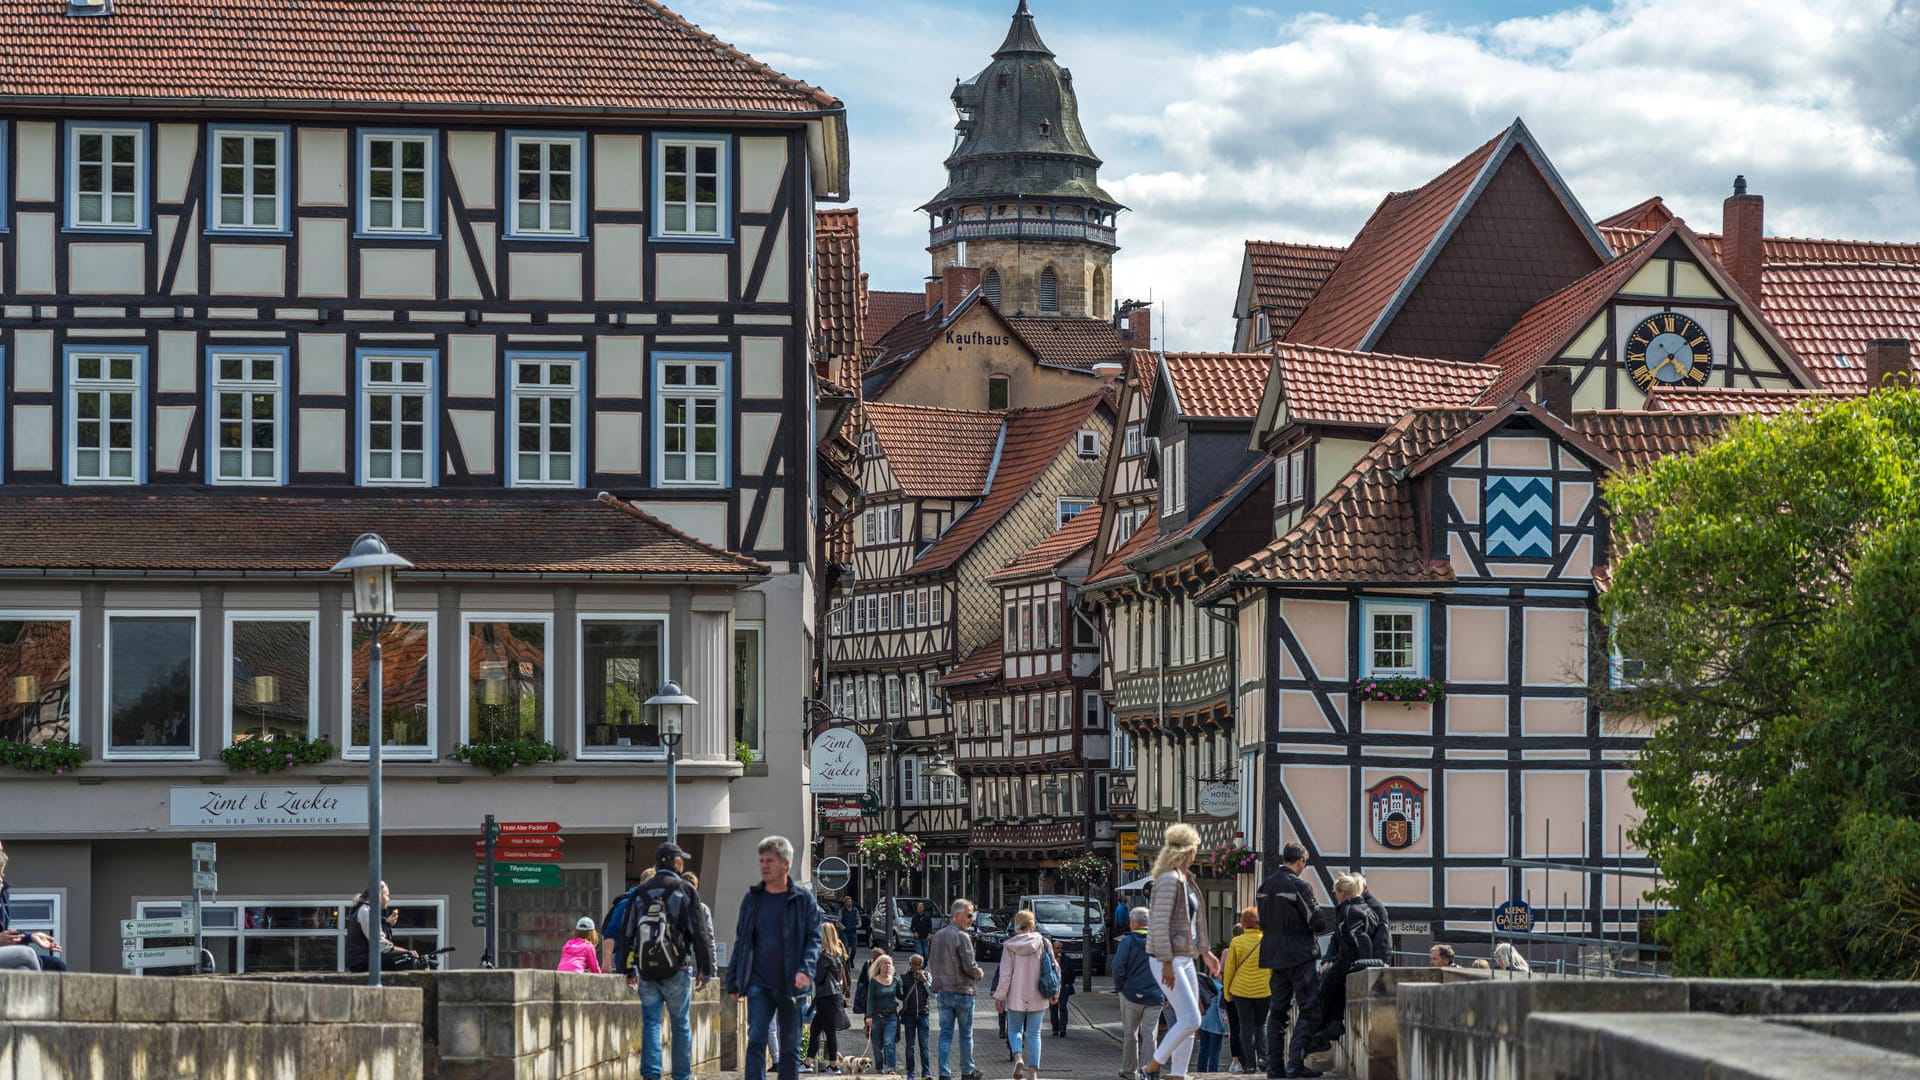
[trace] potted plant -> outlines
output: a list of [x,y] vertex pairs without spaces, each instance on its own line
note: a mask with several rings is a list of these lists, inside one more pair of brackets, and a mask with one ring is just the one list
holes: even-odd
[[910,871],[918,867],[924,858],[924,849],[918,837],[895,832],[878,834],[863,838],[858,845],[859,852],[869,865],[879,869]]
[[63,739],[38,743],[0,741],[0,763],[24,771],[36,771],[62,775],[90,759],[90,754],[84,746]]
[[750,744],[744,741],[736,741],[734,748],[734,758],[745,768],[750,768],[758,761],[758,756]]
[[302,764],[322,763],[336,756],[336,747],[323,736],[315,740],[309,740],[301,736],[278,735],[274,736],[242,738],[218,753],[231,771],[262,775],[284,770]]
[[466,763],[485,768],[497,776],[520,767],[537,763],[561,760],[562,756],[555,744],[544,740],[514,739],[497,741],[465,743],[457,747],[452,756]]
[[1086,853],[1068,860],[1059,867],[1058,875],[1071,889],[1085,893],[1103,886],[1110,879],[1111,863],[1105,857],[1092,853]]
[[1446,693],[1444,684],[1439,680],[1430,678],[1406,676],[1396,677],[1362,678],[1355,683],[1355,691],[1361,701],[1395,702],[1409,708],[1416,704],[1431,703],[1444,700]]
[[1227,877],[1242,873],[1257,872],[1259,861],[1258,853],[1247,847],[1242,839],[1237,838],[1233,843],[1219,845],[1211,849],[1195,865],[1204,865],[1213,876]]

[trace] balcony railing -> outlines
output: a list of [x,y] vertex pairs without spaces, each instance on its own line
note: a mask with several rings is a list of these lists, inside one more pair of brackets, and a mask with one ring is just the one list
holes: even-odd
[[1114,227],[1079,221],[1041,218],[1006,218],[986,221],[964,221],[931,229],[930,243],[935,246],[960,241],[990,239],[1056,240],[1083,240],[1117,247],[1116,231]]
[[1057,848],[1082,845],[1085,839],[1085,827],[1081,820],[1073,819],[1041,823],[974,825],[970,831],[970,843],[976,847],[1003,849],[1034,849]]

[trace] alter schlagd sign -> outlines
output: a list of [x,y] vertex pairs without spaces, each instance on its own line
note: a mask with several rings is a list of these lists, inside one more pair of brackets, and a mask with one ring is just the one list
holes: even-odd
[[1426,792],[1420,786],[1402,775],[1382,780],[1367,792],[1370,826],[1375,841],[1391,849],[1404,849],[1417,842],[1423,833],[1425,820],[1424,805]]

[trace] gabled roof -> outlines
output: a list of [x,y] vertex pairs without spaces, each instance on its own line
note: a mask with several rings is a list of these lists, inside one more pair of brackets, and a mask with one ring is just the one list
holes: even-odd
[[1343,424],[1387,428],[1415,407],[1470,405],[1498,375],[1498,369],[1489,365],[1330,349],[1284,342],[1275,348],[1272,376],[1290,422],[1309,424]]
[[75,571],[149,570],[325,574],[363,532],[377,532],[422,572],[659,574],[745,578],[767,575],[769,568],[751,558],[708,545],[610,494],[523,499],[425,495],[315,495],[132,491],[112,494],[15,495],[0,500],[0,569]]
[[1157,509],[1149,513],[1129,538],[1105,558],[1091,568],[1087,577],[1082,582],[1083,589],[1126,577],[1133,572],[1127,565],[1127,560],[1146,551],[1159,541]]
[[107,16],[73,17],[57,0],[0,0],[0,25],[6,28],[6,61],[0,65],[0,95],[33,99],[96,97],[271,108],[282,103],[381,105],[806,116],[841,112],[842,102],[823,91],[778,73],[652,0],[119,0]]
[[1286,340],[1362,351],[1373,348],[1428,268],[1473,207],[1481,191],[1514,150],[1520,149],[1537,169],[1602,261],[1611,251],[1521,121],[1514,124],[1418,189],[1387,195],[1287,333]]
[[1005,319],[1041,364],[1090,372],[1095,364],[1117,361],[1128,347],[1111,321],[1097,318],[1059,315],[1033,316],[1009,315]]
[[1830,402],[1842,396],[1829,391],[1814,390],[1671,386],[1657,385],[1645,395],[1645,411],[1696,414],[1773,416],[1811,402]]
[[1263,457],[1256,460],[1217,497],[1179,529],[1126,556],[1128,562],[1149,557],[1177,547],[1191,540],[1200,540],[1209,536],[1244,502],[1248,495],[1273,473],[1274,461]]
[[[1244,247],[1250,286],[1249,305],[1267,311],[1270,337],[1277,338],[1284,335],[1313,296],[1325,282],[1347,249],[1288,242],[1248,240]],[[1238,311],[1236,317],[1244,316],[1246,311]]]
[[865,397],[874,398],[948,326],[984,296],[977,287],[948,311],[944,300],[937,301],[924,309],[904,316],[882,334],[873,347],[863,368],[863,388]]
[[1074,436],[1096,409],[1109,407],[1105,394],[1097,393],[1055,406],[1006,410],[1001,443],[985,494],[972,507],[962,513],[934,543],[919,556],[908,570],[912,574],[943,571],[958,562],[1024,498],[1048,467],[1063,453],[1073,453]]
[[1641,203],[1596,222],[1596,226],[1604,235],[1608,229],[1636,230],[1650,233],[1671,221],[1676,216],[1666,207],[1661,196],[1654,196]]
[[878,439],[893,474],[906,495],[916,497],[973,497],[986,490],[1004,421],[1001,413],[870,401],[863,406],[867,421]]
[[924,292],[869,290],[867,294],[867,320],[863,328],[863,345],[877,345],[885,335],[908,316],[920,314],[927,306]]
[[1048,572],[1072,560],[1091,545],[1099,533],[1103,506],[1096,504],[1072,518],[1053,534],[1013,560],[1005,567],[987,579],[997,583]]
[[1160,370],[1166,380],[1169,395],[1165,403],[1175,414],[1188,419],[1251,420],[1258,411],[1272,357],[1265,353],[1162,353],[1160,357]]
[[1764,265],[1762,271],[1762,308],[1783,338],[1791,344],[1824,388],[1854,392],[1866,390],[1865,350],[1868,343],[1881,337],[1920,340],[1920,264],[1848,264]]
[[849,373],[848,385],[857,385],[858,361],[863,345],[867,295],[860,270],[858,209],[849,208],[816,210],[816,259],[818,284],[815,300],[819,347],[827,356],[857,361],[842,368]]
[[1724,433],[1730,417],[1721,415],[1612,410],[1575,412],[1570,425],[1593,444],[1607,451],[1625,469],[1641,468],[1662,457],[1690,452]]
[[939,686],[959,688],[988,685],[999,679],[1003,673],[1003,642],[999,634],[994,634],[987,643],[969,655],[936,682]]

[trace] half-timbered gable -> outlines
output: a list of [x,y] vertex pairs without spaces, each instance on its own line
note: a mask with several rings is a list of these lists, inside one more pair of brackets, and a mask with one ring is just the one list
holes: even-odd
[[1115,410],[1120,431],[1107,455],[1100,500],[1105,508],[1096,548],[1104,558],[1126,543],[1152,514],[1157,495],[1146,422],[1158,368],[1158,355],[1145,349],[1133,349],[1126,356]]
[[1234,352],[1264,351],[1283,339],[1308,302],[1337,264],[1346,249],[1305,244],[1247,240],[1236,294]]

